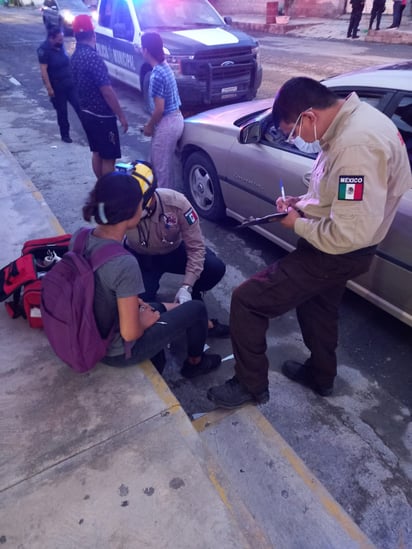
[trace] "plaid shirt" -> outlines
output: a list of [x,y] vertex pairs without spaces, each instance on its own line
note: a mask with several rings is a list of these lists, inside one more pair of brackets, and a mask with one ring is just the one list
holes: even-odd
[[149,92],[150,106],[152,113],[154,109],[154,97],[162,97],[165,101],[164,116],[179,109],[181,102],[177,86],[175,77],[172,70],[165,60],[164,62],[155,66],[152,70],[150,78]]

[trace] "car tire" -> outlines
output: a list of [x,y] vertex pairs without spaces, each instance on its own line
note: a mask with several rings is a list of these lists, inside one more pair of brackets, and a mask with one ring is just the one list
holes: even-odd
[[184,163],[183,174],[185,192],[190,201],[200,215],[205,218],[212,221],[218,221],[225,217],[226,209],[224,202],[216,169],[213,163],[205,153],[199,152],[193,152]]

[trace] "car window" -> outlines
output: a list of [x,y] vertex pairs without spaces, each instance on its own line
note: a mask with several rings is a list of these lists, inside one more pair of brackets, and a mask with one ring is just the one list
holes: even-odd
[[137,16],[143,31],[148,28],[171,27],[181,28],[193,26],[212,25],[220,26],[223,22],[213,8],[204,0],[175,0],[172,2],[169,0],[140,0],[134,4]]
[[262,125],[262,138],[261,143],[278,148],[292,153],[311,158],[316,158],[317,154],[311,154],[300,151],[293,143],[287,143],[287,136],[280,130],[275,128],[271,120],[270,116]]
[[337,88],[329,87],[333,92],[341,98],[346,98],[350,93],[355,92],[359,96],[360,100],[366,102],[372,106],[382,111],[383,103],[386,103],[388,97],[393,95],[393,92],[389,92],[385,90],[372,90],[365,88],[356,88],[355,86],[352,88]]
[[403,96],[395,110],[392,116],[392,120],[398,128],[405,142],[407,149],[410,163],[412,168],[412,95],[410,96]]
[[99,24],[104,27],[110,27],[111,21],[112,12],[113,4],[113,0],[103,0],[100,4],[99,15]]
[[115,35],[120,38],[128,40],[133,40],[134,34],[134,28],[133,23],[129,9],[126,0],[115,0],[112,10],[111,19],[111,26]]
[[45,0],[44,2],[44,6],[50,8],[56,7],[57,9],[57,5],[55,1],[56,0]]

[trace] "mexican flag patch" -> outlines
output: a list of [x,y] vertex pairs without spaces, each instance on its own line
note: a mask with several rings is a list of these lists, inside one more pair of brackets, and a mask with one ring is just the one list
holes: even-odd
[[364,180],[364,176],[356,175],[343,175],[339,177],[338,200],[348,200],[361,201],[363,198]]
[[198,219],[198,216],[196,212],[193,208],[191,208],[183,214],[188,224],[191,225],[195,223]]

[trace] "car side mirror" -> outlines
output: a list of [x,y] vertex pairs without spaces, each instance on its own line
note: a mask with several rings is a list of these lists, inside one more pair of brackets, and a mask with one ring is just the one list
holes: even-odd
[[261,124],[260,122],[253,122],[242,127],[240,131],[239,138],[239,142],[243,144],[259,143],[261,139],[262,135]]
[[225,16],[224,19],[225,23],[230,26],[231,26],[233,21],[232,19],[233,18],[229,16]]

